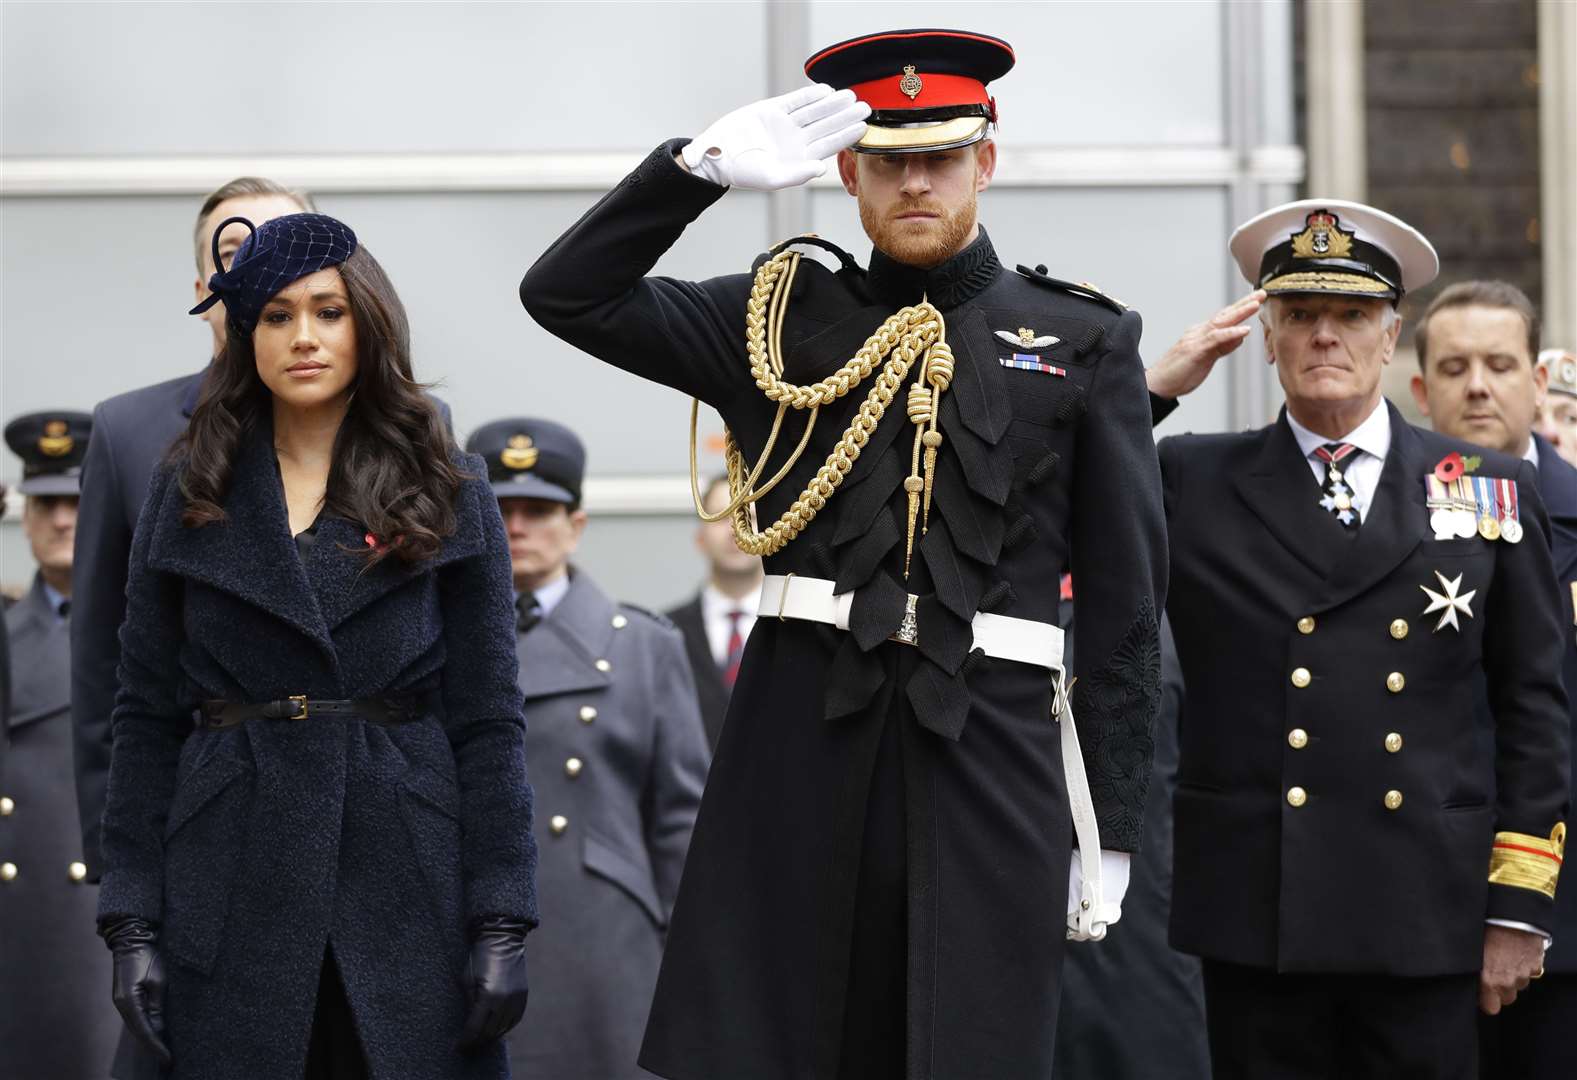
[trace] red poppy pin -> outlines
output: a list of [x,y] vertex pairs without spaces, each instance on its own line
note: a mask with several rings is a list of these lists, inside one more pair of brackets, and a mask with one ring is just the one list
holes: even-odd
[[369,531],[364,538],[367,547],[379,551],[385,550],[387,546],[379,541],[377,537]]
[[1465,457],[1458,452],[1452,452],[1440,460],[1433,469],[1433,476],[1442,483],[1449,483],[1476,470],[1481,463],[1481,458],[1477,455]]

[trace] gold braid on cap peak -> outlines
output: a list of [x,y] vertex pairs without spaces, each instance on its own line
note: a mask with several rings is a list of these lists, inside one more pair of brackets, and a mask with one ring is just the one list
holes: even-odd
[[[758,388],[778,407],[768,439],[755,465],[747,470],[744,456],[731,431],[725,428],[725,459],[730,493],[729,505],[714,514],[706,512],[699,486],[696,443],[699,401],[692,401],[690,424],[690,463],[692,494],[699,517],[710,523],[732,516],[736,545],[747,554],[773,556],[808,527],[847,476],[918,358],[921,370],[908,395],[907,412],[916,429],[911,472],[904,485],[909,504],[905,562],[907,576],[917,530],[924,536],[933,488],[936,456],[944,437],[936,427],[941,397],[953,380],[953,356],[945,341],[945,322],[940,311],[926,300],[900,310],[883,322],[849,361],[827,378],[807,386],[784,382],[781,340],[788,299],[802,253],[784,249],[763,264],[756,274],[746,308],[746,341],[751,371]],[[845,396],[874,372],[878,372],[866,399],[814,478],[776,521],[758,532],[751,521],[751,507],[782,481],[804,454],[821,407]],[[786,462],[762,488],[756,486],[776,444],[788,409],[809,410],[804,434]]]

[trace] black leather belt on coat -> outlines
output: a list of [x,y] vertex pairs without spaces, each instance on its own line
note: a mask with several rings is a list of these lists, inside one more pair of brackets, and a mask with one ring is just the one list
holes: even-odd
[[391,696],[353,700],[314,699],[303,695],[293,695],[284,699],[254,703],[242,703],[213,699],[202,701],[195,726],[201,730],[216,730],[234,727],[251,720],[273,720],[296,721],[325,717],[356,717],[370,723],[392,725],[418,720],[426,713],[427,698],[422,695]]

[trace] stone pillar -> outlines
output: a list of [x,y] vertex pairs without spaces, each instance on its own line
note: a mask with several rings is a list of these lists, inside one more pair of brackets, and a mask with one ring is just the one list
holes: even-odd
[[1540,172],[1541,202],[1539,235],[1541,244],[1544,291],[1542,307],[1545,346],[1577,350],[1577,7],[1568,0],[1540,0],[1538,7],[1538,44],[1540,91]]
[[1364,0],[1312,0],[1305,6],[1308,169],[1308,190],[1311,196],[1363,201],[1366,193],[1365,99],[1364,80]]

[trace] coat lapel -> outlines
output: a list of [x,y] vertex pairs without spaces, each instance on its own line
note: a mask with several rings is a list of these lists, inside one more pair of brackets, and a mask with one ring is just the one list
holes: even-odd
[[1250,511],[1259,517],[1269,532],[1291,553],[1315,573],[1323,577],[1351,538],[1344,535],[1340,523],[1319,505],[1320,490],[1288,424],[1284,411],[1266,430],[1261,454],[1252,470],[1234,478],[1235,487]]
[[612,623],[616,610],[612,601],[584,574],[575,573],[565,596],[546,618],[529,633],[517,636],[520,687],[527,700],[566,693],[606,689],[611,685],[612,673],[597,670],[596,662],[607,657],[614,629]]
[[1577,578],[1577,470],[1565,462],[1551,444],[1535,434],[1539,457],[1538,476],[1539,494],[1551,522],[1552,531],[1551,544],[1556,577],[1562,585]]
[[223,502],[227,521],[193,529],[181,524],[182,498],[178,488],[172,485],[150,541],[149,563],[155,569],[196,580],[232,595],[280,619],[311,639],[332,659],[334,652],[327,628],[290,533],[285,504],[272,447],[271,425],[265,424],[243,436],[232,470],[230,489]]
[[1393,405],[1387,402],[1392,430],[1391,443],[1371,505],[1358,534],[1345,557],[1336,562],[1316,611],[1340,605],[1384,579],[1424,540],[1429,527],[1423,480],[1433,467],[1415,430],[1405,422]]

